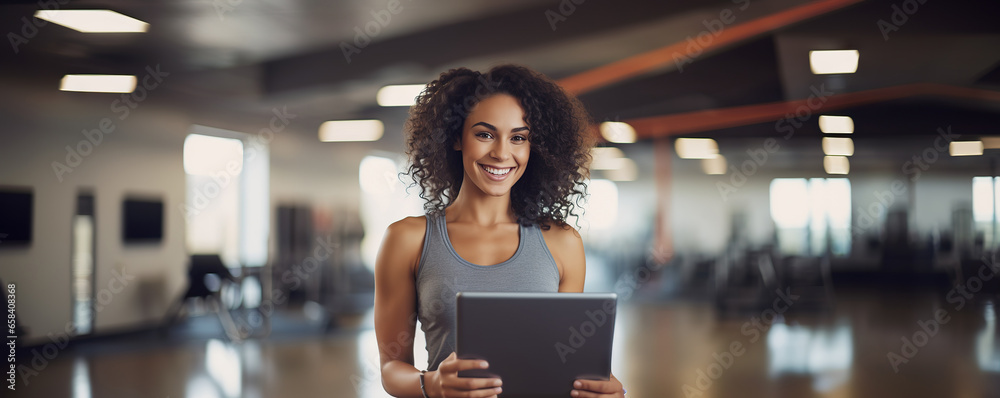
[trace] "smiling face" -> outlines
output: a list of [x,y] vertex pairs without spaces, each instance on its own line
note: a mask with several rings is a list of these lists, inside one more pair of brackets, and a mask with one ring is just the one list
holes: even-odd
[[497,94],[484,99],[474,106],[465,121],[461,137],[456,143],[454,149],[461,150],[465,175],[463,183],[463,189],[470,182],[485,194],[492,196],[501,196],[507,194],[524,173],[530,153],[529,132],[524,112],[516,98],[506,94]]

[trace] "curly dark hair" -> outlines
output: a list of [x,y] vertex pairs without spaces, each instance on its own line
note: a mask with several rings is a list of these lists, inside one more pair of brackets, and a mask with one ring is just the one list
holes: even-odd
[[589,177],[588,163],[591,159],[590,150],[594,143],[590,118],[579,101],[546,76],[522,66],[501,64],[484,73],[463,68],[451,69],[429,84],[417,98],[406,123],[407,139],[407,154],[410,158],[410,165],[406,173],[421,187],[420,197],[425,200],[425,211],[430,214],[442,212],[456,198],[463,181],[464,171],[461,152],[450,150],[462,134],[465,119],[475,105],[494,94],[507,94],[517,99],[524,110],[526,122],[530,130],[530,159],[521,178],[511,189],[511,207],[520,224],[527,226],[536,224],[547,231],[552,223],[564,226],[568,217],[580,217],[574,212],[586,194],[585,179]]

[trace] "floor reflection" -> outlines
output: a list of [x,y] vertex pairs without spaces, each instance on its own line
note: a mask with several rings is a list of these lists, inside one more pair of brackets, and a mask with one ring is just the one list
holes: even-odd
[[89,370],[86,358],[78,357],[73,360],[73,369],[71,389],[73,398],[92,398]]
[[851,330],[848,325],[842,324],[830,329],[809,327],[801,325],[787,325],[783,323],[772,324],[767,337],[769,377],[776,378],[786,374],[810,375],[814,376],[813,388],[817,391],[828,392],[846,382],[848,378],[853,356],[853,346]]
[[996,343],[997,338],[996,317],[995,310],[993,302],[987,302],[982,309],[983,317],[985,324],[982,330],[976,337],[976,357],[979,369],[985,372],[1000,372],[1000,357]]
[[213,339],[208,341],[206,348],[206,362],[205,366],[209,375],[220,390],[222,397],[227,398],[233,398],[241,396],[242,376],[242,362],[236,346],[224,343],[223,341]]

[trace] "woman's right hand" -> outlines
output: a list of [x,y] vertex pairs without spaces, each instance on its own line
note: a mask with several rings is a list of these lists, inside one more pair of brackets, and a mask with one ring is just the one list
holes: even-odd
[[444,360],[439,365],[436,376],[432,382],[437,393],[432,397],[451,398],[476,398],[495,397],[502,391],[501,387],[502,381],[498,378],[475,378],[459,377],[457,372],[472,369],[483,369],[488,368],[487,362],[482,360],[468,360],[458,359],[456,353],[453,352]]

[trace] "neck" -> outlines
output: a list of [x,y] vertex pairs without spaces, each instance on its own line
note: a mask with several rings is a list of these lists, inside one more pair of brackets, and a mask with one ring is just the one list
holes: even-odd
[[446,211],[446,221],[451,222],[471,223],[485,227],[491,227],[499,224],[516,222],[516,218],[511,208],[510,191],[502,196],[493,196],[487,195],[466,178],[462,185],[456,198],[448,207]]

